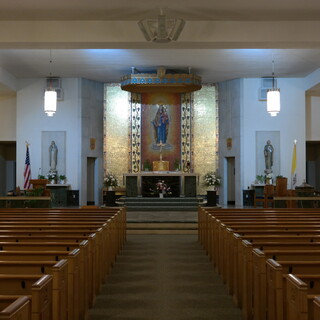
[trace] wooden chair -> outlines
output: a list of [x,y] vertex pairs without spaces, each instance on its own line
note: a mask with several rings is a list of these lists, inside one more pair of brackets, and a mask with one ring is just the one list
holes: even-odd
[[264,194],[264,187],[263,189],[261,188],[255,188],[254,201],[254,207],[257,207],[257,204],[261,204],[261,205],[263,208],[265,203]]
[[274,205],[274,198],[273,200],[275,190],[274,185],[265,185],[263,189],[262,188],[263,193],[259,193],[256,189],[254,200],[254,207],[257,207],[257,203],[258,205],[259,203],[265,208],[269,207],[270,203],[272,208]]
[[267,208],[271,205],[271,207],[274,207],[274,197],[275,189],[274,185],[265,185],[264,190],[264,207]]

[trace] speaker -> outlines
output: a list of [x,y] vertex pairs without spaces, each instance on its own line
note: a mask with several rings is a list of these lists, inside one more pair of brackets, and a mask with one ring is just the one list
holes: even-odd
[[207,191],[207,205],[205,206],[212,207],[213,207],[217,205],[217,198],[216,191]]
[[254,190],[243,190],[243,206],[253,206],[254,204]]
[[105,200],[104,204],[107,206],[116,206],[116,202],[115,204],[116,198],[115,191],[107,191],[105,198]]
[[67,206],[72,206],[79,207],[79,190],[68,190],[67,193]]

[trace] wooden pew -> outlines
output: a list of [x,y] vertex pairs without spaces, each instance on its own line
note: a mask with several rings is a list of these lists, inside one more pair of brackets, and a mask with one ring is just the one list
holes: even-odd
[[46,215],[48,220],[59,218],[70,219],[74,218],[79,219],[103,219],[114,216],[116,217],[117,227],[117,233],[119,237],[119,241],[123,244],[126,238],[126,210],[123,206],[122,208],[112,209],[114,208],[89,210],[77,209],[70,209],[66,208],[60,209],[45,209],[41,208],[25,209],[0,209],[0,219],[2,217],[6,219],[8,218],[15,219],[26,217],[29,219],[37,217],[42,217]]
[[267,297],[267,293],[266,264],[267,259],[271,258],[275,260],[288,261],[295,261],[299,260],[304,261],[311,261],[320,260],[320,250],[266,250],[262,251],[254,247],[253,251],[253,293],[252,297],[253,303],[253,320],[262,320],[266,319],[267,302],[266,301]]
[[234,294],[235,299],[241,307],[242,299],[242,289],[247,282],[249,282],[248,277],[252,276],[252,249],[255,248],[263,249],[272,246],[275,248],[282,245],[286,245],[286,248],[297,246],[301,248],[312,247],[314,248],[319,246],[320,240],[320,235],[307,234],[299,236],[290,234],[286,234],[280,237],[268,233],[256,236],[241,236],[236,233],[233,233],[233,242],[230,243],[229,251],[229,255],[226,256],[227,261],[232,267],[228,269],[229,274],[227,279],[231,288],[229,292]]
[[54,261],[54,260],[58,261],[64,259],[68,261],[67,265],[68,271],[68,316],[69,320],[74,320],[81,319],[80,316],[85,316],[80,314],[80,303],[83,303],[81,299],[81,294],[87,288],[82,288],[79,275],[80,265],[79,261],[80,257],[80,249],[75,249],[69,252],[65,251],[0,251],[0,261]]
[[[252,232],[244,232],[240,235],[236,234],[238,236],[235,238],[235,234],[232,229],[227,228],[223,237],[220,241],[222,248],[217,249],[220,254],[219,260],[217,264],[218,266],[218,270],[222,276],[222,279],[227,283],[230,293],[233,294],[234,288],[234,277],[237,277],[236,271],[234,267],[238,262],[242,267],[241,259],[245,258],[241,253],[240,255],[239,247],[236,240],[250,238]],[[261,229],[260,232],[254,233],[253,236],[259,235],[259,234],[265,237],[270,234],[279,238],[283,241],[289,242],[289,238],[285,239],[283,238],[292,235],[292,239],[296,239],[295,242],[299,242],[300,237],[307,236],[316,235],[317,230],[313,230],[309,226],[305,228],[303,227],[299,229],[295,227],[288,227],[286,231],[282,230],[272,229],[268,229],[267,225],[265,230]],[[263,243],[257,244],[253,243],[252,245],[259,247],[263,247]],[[271,245],[271,240],[268,240],[270,247]],[[302,246],[306,246],[308,244],[301,244]],[[318,234],[320,240],[320,231]],[[275,241],[279,243],[279,239]],[[274,246],[278,246],[275,242]],[[317,246],[314,243],[313,246]]]
[[[264,241],[261,237],[256,241],[241,240],[236,233],[234,235],[235,239],[239,241],[234,250],[235,256],[233,261],[234,265],[229,271],[230,272],[229,279],[232,284],[233,282],[233,293],[235,302],[241,307],[243,307],[243,301],[247,299],[248,300],[251,295],[253,283],[253,261],[252,252],[253,248],[266,249],[281,249],[279,248],[286,249],[320,249],[320,237],[319,237],[319,242],[309,242],[313,238],[308,236],[294,237],[286,236],[269,239],[267,235]],[[244,301],[244,308],[248,308],[248,301]]]
[[0,295],[12,295],[31,296],[31,300],[32,320],[52,320],[52,276],[48,275],[8,275],[0,274]]
[[217,265],[218,272],[222,274],[222,277],[225,282],[229,282],[227,278],[230,271],[227,266],[234,265],[232,260],[234,251],[234,242],[233,235],[235,231],[240,232],[239,236],[243,236],[243,238],[247,238],[253,236],[261,234],[275,234],[280,236],[284,235],[293,234],[299,236],[304,234],[317,233],[317,231],[320,235],[320,231],[316,229],[313,221],[298,228],[298,222],[293,223],[286,226],[280,223],[278,224],[273,224],[271,225],[262,223],[259,225],[260,229],[254,231],[248,228],[243,229],[239,227],[234,229],[228,227],[223,223],[221,223],[219,233],[218,240],[211,240],[215,242],[213,246],[215,251],[212,255]]
[[101,259],[101,253],[104,249],[101,244],[97,245],[96,233],[91,233],[81,232],[77,233],[64,231],[60,232],[46,232],[42,231],[38,232],[29,232],[25,233],[17,232],[14,229],[12,232],[8,232],[0,234],[0,241],[12,241],[21,243],[26,241],[28,242],[32,241],[40,242],[38,241],[55,242],[75,241],[79,247],[79,242],[84,240],[81,239],[89,239],[89,258],[92,257],[88,264],[88,280],[90,284],[89,289],[89,306],[93,305],[95,296],[99,291],[104,272],[103,267],[104,259]]
[[52,277],[52,320],[68,320],[67,298],[68,300],[68,277],[67,260],[63,259],[58,262],[54,261],[0,261],[0,274],[33,274],[37,275],[42,274],[50,274]]
[[1,295],[0,298],[0,320],[31,320],[31,298],[28,296],[15,296]]
[[[114,261],[115,256],[118,254],[125,240],[126,229],[125,216],[125,212],[122,212],[121,215],[117,212],[112,214],[109,213],[92,217],[89,217],[89,221],[87,216],[84,217],[85,221],[78,221],[83,218],[83,214],[81,217],[78,217],[73,214],[71,215],[67,214],[67,216],[61,214],[57,216],[55,214],[56,219],[64,219],[62,220],[48,220],[52,218],[52,214],[46,214],[51,217],[45,219],[45,223],[49,226],[46,227],[47,229],[53,226],[51,221],[56,221],[56,223],[63,223],[63,225],[66,225],[65,230],[69,224],[68,228],[81,229],[74,226],[74,219],[76,219],[77,225],[82,224],[88,228],[90,222],[92,227],[96,227],[100,226],[103,228],[109,229],[107,230],[108,235],[104,238],[109,237],[110,241],[106,244],[110,247],[108,251],[102,249],[102,252],[106,252],[109,254],[106,256],[108,269],[110,270],[110,266]],[[23,225],[32,224],[33,228],[35,225],[39,226],[39,221],[35,221],[36,217],[37,218],[41,219],[41,214],[38,213],[35,215],[31,213],[27,215],[28,222]],[[8,226],[9,229],[13,229],[15,224],[19,228],[16,222],[9,222],[13,225]],[[20,213],[16,219],[22,216],[22,217],[26,215]],[[101,221],[105,222],[107,221],[109,225],[101,224]],[[96,219],[100,219],[98,224]],[[9,218],[6,213],[6,218],[9,219]],[[93,225],[92,226],[92,221],[95,221]],[[102,220],[107,218],[107,220]],[[68,220],[66,223],[66,218]],[[1,213],[0,216],[1,219]]]
[[313,316],[315,312],[313,302],[316,296],[320,294],[320,275],[297,275],[289,274],[286,278],[287,282],[286,287],[286,302],[287,300],[286,309],[287,319],[294,320],[319,320]]
[[[84,241],[88,241],[89,247],[89,258],[92,257],[89,261],[86,270],[88,274],[87,279],[88,284],[89,282],[88,291],[88,305],[89,309],[93,305],[96,293],[96,285],[99,279],[98,279],[95,267],[95,249],[95,239],[96,235],[93,233],[88,236],[89,237],[80,235],[79,236],[61,235],[52,235],[48,236],[44,235],[40,236],[27,236],[5,235],[7,236],[0,235],[0,242],[12,242],[18,245],[25,243],[25,242],[30,243],[49,243],[58,244],[62,243],[64,248],[66,243],[70,242],[73,243],[81,248],[81,244]],[[70,249],[70,245],[64,250],[69,251]]]
[[[201,241],[205,248],[209,248],[209,256],[211,253],[210,253],[213,249],[216,253],[217,251],[217,243],[213,240],[214,238],[214,232],[212,226],[211,227],[210,224],[209,214],[208,213],[206,217],[202,216],[201,219],[202,219],[200,223],[202,224],[199,228],[199,240]],[[312,219],[312,226],[306,225],[305,226],[305,230],[302,231],[306,236],[312,231],[314,230],[314,219],[315,217],[319,217],[319,212],[320,211],[316,212],[313,211],[310,215],[308,215],[307,219]],[[294,228],[296,223],[292,222],[292,219],[295,219],[299,216],[291,217],[293,216],[286,217],[286,215],[281,216],[283,217],[284,221],[288,222],[288,219],[292,218],[291,219],[292,228]],[[246,219],[253,222],[255,218],[255,217],[250,216],[245,218]],[[263,221],[261,227],[260,225],[261,232],[261,236],[263,236],[263,229],[265,229],[265,226],[263,226]],[[306,217],[304,214],[300,219],[304,222],[306,221]],[[226,243],[223,238],[220,238],[220,243]],[[283,227],[279,227],[277,231],[278,231],[282,228],[283,231],[287,231]],[[278,220],[280,216],[277,216],[273,218],[277,220]],[[239,219],[239,217],[234,217],[231,219],[235,219],[235,218]],[[227,251],[229,250],[222,251],[226,253],[229,252]],[[250,229],[254,229],[249,227],[249,232],[250,234]],[[220,253],[217,258],[221,257]],[[281,234],[281,232],[277,232],[275,233]],[[237,263],[233,263],[233,265],[237,265]],[[267,219],[261,219],[261,221],[262,221]],[[252,233],[253,236],[257,236],[256,235]],[[293,231],[293,232],[302,230],[298,230]],[[282,233],[285,235],[287,232]],[[221,248],[219,252],[222,252]],[[225,270],[225,267],[221,269]],[[256,218],[259,220],[260,217]],[[254,223],[250,224],[253,226]],[[231,233],[232,235],[232,231],[231,229]],[[214,258],[213,253],[212,255]]]
[[314,306],[313,304],[314,314],[314,318],[315,320],[320,319],[320,295],[315,297],[313,302]]
[[[95,285],[96,290],[94,294],[99,293],[101,283],[104,282],[106,265],[111,263],[108,259],[107,244],[105,243],[108,239],[107,230],[106,226],[104,224],[103,228],[99,228],[94,230],[95,238],[95,261],[93,261],[93,270]],[[63,237],[69,238],[71,237],[76,238],[80,236],[91,237],[92,233],[91,227],[89,230],[84,229],[77,231],[71,229],[62,227],[61,228],[55,229],[45,228],[42,230],[34,230],[26,228],[23,230],[18,229],[6,230],[0,230],[0,239],[6,236],[13,236],[18,238],[27,236],[31,238],[34,237],[43,237],[43,240],[53,236],[54,237],[58,236]]]
[[[24,214],[24,210],[16,216],[7,217],[7,212],[0,213],[0,220],[6,221],[6,226],[2,224],[3,230],[0,231],[0,237],[7,240],[9,238],[13,239],[15,237],[15,241],[20,241],[23,237],[31,239],[40,238],[45,234],[52,238],[58,235],[62,237],[67,234],[72,237],[75,235],[73,229],[80,230],[80,234],[87,234],[87,230],[96,232],[98,227],[103,223],[103,219],[108,218],[107,224],[102,225],[104,229],[109,230],[101,236],[102,240],[97,250],[100,257],[95,260],[98,265],[98,272],[91,272],[99,275],[99,280],[103,279],[102,274],[102,269],[109,271],[114,260],[125,240],[125,215],[122,215],[120,220],[114,212],[110,215],[98,214],[98,221],[100,218],[101,223],[92,222],[95,217],[86,217],[82,214],[83,220],[80,222],[74,211],[67,217],[59,211],[59,214],[54,213],[46,214],[46,212],[37,212],[33,218]],[[23,222],[16,220],[14,219],[21,219],[21,217],[25,217]],[[19,229],[24,229],[28,228],[27,233]],[[10,244],[1,243],[7,247],[12,245]],[[97,283],[97,288],[102,283]],[[31,243],[25,246],[31,246]],[[44,233],[41,232],[45,229]]]
[[267,320],[280,320],[287,319],[286,314],[286,276],[289,274],[297,274],[310,275],[319,274],[320,266],[320,261],[276,261],[272,259],[268,259],[267,262]]

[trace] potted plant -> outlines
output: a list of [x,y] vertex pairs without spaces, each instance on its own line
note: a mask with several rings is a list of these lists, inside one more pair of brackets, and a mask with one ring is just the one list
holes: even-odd
[[264,184],[265,182],[265,178],[267,178],[263,175],[256,175],[256,183],[259,184]]
[[65,175],[59,175],[59,178],[60,184],[65,184],[67,179]]
[[151,171],[151,164],[150,160],[146,159],[144,163],[144,171]]
[[179,159],[175,159],[174,166],[175,171],[180,171],[180,160]]
[[55,184],[56,180],[56,174],[55,174],[51,172],[47,175],[47,179],[48,179],[50,184]]
[[39,179],[45,179],[47,178],[43,175],[40,175],[39,173],[38,178]]
[[108,188],[108,189],[110,192],[113,188],[118,186],[118,181],[117,177],[113,174],[111,173],[107,173],[106,178],[104,180],[104,186]]

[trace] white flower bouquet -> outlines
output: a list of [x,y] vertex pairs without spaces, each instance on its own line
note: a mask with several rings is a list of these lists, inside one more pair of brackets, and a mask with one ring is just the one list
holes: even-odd
[[205,174],[203,178],[204,182],[204,186],[210,187],[211,186],[217,187],[221,185],[221,177],[215,172],[209,172]]
[[107,173],[107,175],[105,179],[104,180],[104,185],[107,187],[117,187],[118,185],[118,180],[115,175],[111,173]]
[[156,184],[156,190],[159,192],[163,193],[167,193],[167,194],[171,193],[171,190],[169,186],[167,186],[167,185],[163,180],[159,180]]

